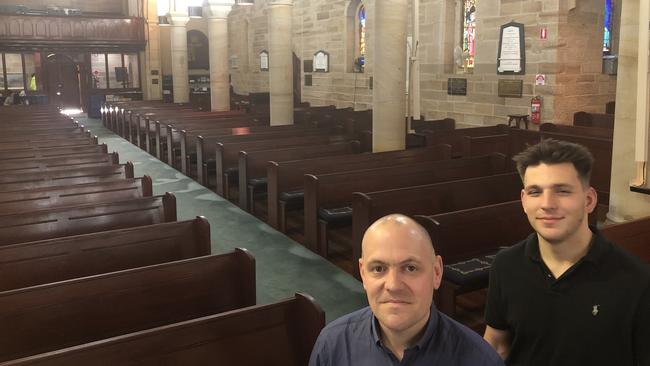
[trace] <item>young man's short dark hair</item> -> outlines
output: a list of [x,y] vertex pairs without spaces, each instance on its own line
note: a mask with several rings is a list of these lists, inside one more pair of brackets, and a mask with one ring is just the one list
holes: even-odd
[[531,146],[513,157],[513,161],[515,161],[517,170],[523,180],[526,169],[530,166],[536,166],[542,164],[551,164],[572,163],[578,173],[578,176],[585,186],[589,185],[590,178],[594,159],[590,151],[585,147],[579,144],[548,138],[543,140],[539,143]]

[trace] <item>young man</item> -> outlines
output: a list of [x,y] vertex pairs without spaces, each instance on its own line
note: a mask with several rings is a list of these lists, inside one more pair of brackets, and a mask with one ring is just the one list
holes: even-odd
[[475,333],[439,312],[432,301],[434,289],[439,288],[443,270],[442,259],[436,255],[427,231],[410,218],[402,215],[390,215],[376,221],[366,232],[362,242],[362,256],[359,260],[359,268],[370,306],[339,318],[324,328],[314,346],[309,366],[445,365],[472,366],[504,365],[495,351]]
[[566,365],[612,365],[623,366],[650,365],[650,271],[647,265],[603,238],[596,229],[588,227],[588,214],[594,210],[597,202],[596,191],[588,184],[594,159],[587,149],[580,145],[549,139],[545,140],[514,157],[523,185],[521,199],[524,211],[535,232],[522,242],[499,253],[492,266],[486,316],[487,327],[484,337],[505,360],[507,365],[547,366]]

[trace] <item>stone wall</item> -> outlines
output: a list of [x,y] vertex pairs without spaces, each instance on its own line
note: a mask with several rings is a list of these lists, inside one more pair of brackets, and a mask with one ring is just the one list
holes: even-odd
[[[479,0],[477,4],[477,44],[474,72],[467,73],[455,64],[454,47],[461,43],[461,0],[420,0],[420,43],[418,53],[420,62],[421,112],[428,119],[451,117],[461,124],[476,125],[492,125],[506,122],[507,114],[529,114],[530,99],[537,94],[543,97],[542,121],[570,123],[574,111],[603,112],[605,103],[615,98],[615,76],[601,74],[602,32],[604,0],[589,1],[561,0]],[[373,40],[373,20],[374,0],[366,1],[368,21],[366,68],[364,73],[353,73],[350,66],[354,57],[349,49],[351,18],[357,5],[347,0],[293,0],[293,52],[300,59],[301,99],[314,105],[335,105],[340,108],[353,107],[358,110],[372,108]],[[268,71],[260,71],[260,52],[268,49],[268,0],[257,0],[254,5],[235,5],[229,17],[229,53],[232,84],[236,93],[269,92]],[[497,75],[496,70],[500,26],[511,21],[525,25],[526,75]],[[330,54],[330,72],[303,72],[304,60],[310,60],[319,49]],[[501,78],[523,80],[523,94],[521,98],[498,97],[498,82]],[[452,77],[467,78],[467,96],[451,96],[447,94],[447,80]],[[535,85],[535,74],[545,74],[546,85]],[[541,27],[547,28],[547,40],[540,39]],[[304,86],[307,73],[312,76],[312,86]],[[163,55],[163,69],[167,68]],[[160,34],[164,43],[166,35]]]

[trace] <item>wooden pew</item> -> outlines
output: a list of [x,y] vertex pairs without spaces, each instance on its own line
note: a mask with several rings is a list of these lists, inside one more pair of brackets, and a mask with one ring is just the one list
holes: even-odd
[[425,119],[417,120],[413,120],[411,124],[411,128],[417,133],[424,132],[422,131],[455,130],[455,120],[452,118],[443,118],[445,119],[433,120],[423,120]]
[[60,157],[60,158],[85,154],[97,154],[101,153],[105,154],[108,153],[107,144],[101,144],[99,145],[88,145],[74,146],[59,148],[49,148],[30,150],[20,150],[6,151],[2,152],[2,161],[9,161],[15,159],[41,159],[53,157]]
[[58,132],[51,133],[46,130],[44,131],[29,132],[28,127],[25,127],[25,131],[21,131],[20,133],[11,133],[0,135],[0,143],[11,143],[20,142],[34,144],[59,140],[64,140],[72,138],[90,138],[91,136],[90,131],[86,131],[81,128],[68,129],[63,129]]
[[[430,215],[488,205],[519,199],[522,186],[520,178],[516,172],[453,181],[370,192],[355,192],[352,199],[353,227],[352,259],[361,258],[361,244],[364,233],[371,224],[378,219],[389,214],[397,212],[408,215]],[[358,267],[353,266],[355,276],[359,279]]]
[[464,157],[480,156],[493,153],[500,153],[506,155],[509,153],[509,136],[506,132],[506,134],[479,136],[461,136],[461,156]]
[[[249,307],[120,336],[96,342],[8,362],[5,366],[30,365],[117,365],[127,364],[132,365],[211,365],[217,360],[219,364],[245,366],[302,366],[308,364],[311,351],[320,331],[325,325],[324,312],[309,295],[296,294],[295,297],[274,303]],[[251,344],[255,349],[251,352]]]
[[449,181],[496,174],[506,172],[505,156],[500,153],[486,156],[436,161],[418,163],[414,164],[358,170],[316,175],[307,173],[304,177],[304,224],[305,246],[324,257],[327,257],[327,232],[329,224],[335,224],[339,226],[351,224],[352,218],[352,193],[359,191],[372,191]]
[[266,193],[267,178],[267,161],[286,161],[307,159],[330,156],[346,155],[360,152],[360,146],[358,141],[355,140],[345,143],[314,145],[296,147],[279,149],[239,151],[238,165],[239,203],[239,207],[254,214],[254,201],[256,192],[262,191]]
[[108,202],[152,196],[152,179],[146,175],[141,178],[132,178],[74,185],[56,186],[5,192],[0,192],[0,214],[20,213],[57,207],[93,203]]
[[7,291],[0,293],[0,322],[7,331],[0,333],[0,362],[82,344],[120,335],[219,313],[255,304],[255,260],[246,250],[240,249],[228,254],[213,255],[102,274]]
[[601,138],[608,139],[613,139],[613,129],[590,127],[567,125],[548,123],[543,123],[539,129],[542,132],[556,133],[574,135],[589,137]]
[[524,239],[533,231],[522,209],[520,200],[509,202],[428,216],[415,216],[416,220],[427,229],[437,254],[442,256],[445,265],[442,284],[438,290],[436,304],[441,311],[450,316],[454,317],[456,313],[456,295],[488,287],[489,269],[495,254],[500,248],[513,245]]
[[[288,138],[279,136],[267,139],[244,141],[223,141],[217,142],[216,147],[215,159],[216,181],[216,192],[224,197],[229,198],[229,191],[231,186],[237,187],[238,181],[238,156],[240,151],[253,151],[292,147],[320,145],[346,141],[345,137],[336,135],[322,134],[313,134],[306,131],[307,135],[295,134],[288,134]],[[207,166],[205,166],[206,175],[208,171]]]
[[0,215],[0,245],[4,245],[90,233],[105,230],[109,230],[176,221],[176,205],[175,198],[170,192],[165,195],[105,203],[95,203],[60,207],[24,213]]
[[367,153],[351,155],[327,157],[283,162],[271,161],[267,162],[267,174],[268,220],[269,224],[282,232],[286,232],[286,210],[292,207],[303,206],[304,186],[304,174],[321,174],[341,171],[401,165],[429,161],[441,160],[450,158],[438,146],[425,148],[375,153]]
[[210,254],[210,228],[206,218],[198,217],[192,220],[149,225],[132,228],[104,231],[95,233],[10,245],[0,246],[0,291],[4,291],[104,273],[203,256]]
[[0,175],[0,192],[39,188],[44,187],[87,183],[110,180],[116,180],[134,177],[133,165],[130,161],[125,164],[106,166],[75,168],[70,169],[7,175]]
[[573,125],[577,126],[594,127],[612,129],[614,128],[615,114],[599,113],[590,113],[581,111],[574,113]]
[[650,264],[650,217],[646,217],[635,220],[608,226],[601,229],[603,236],[637,256],[646,263]]
[[21,125],[1,126],[2,130],[2,139],[17,137],[23,137],[27,135],[31,136],[54,135],[67,135],[67,136],[79,134],[86,134],[84,126],[74,121],[69,121],[68,123],[57,125],[49,125],[45,126],[41,125]]
[[118,153],[114,152],[109,154],[100,153],[98,154],[86,154],[63,157],[53,157],[30,159],[32,158],[20,159],[14,159],[6,161],[0,159],[0,174],[20,174],[32,172],[36,173],[48,171],[63,170],[70,168],[74,168],[91,167],[115,165],[119,164],[119,157]]
[[18,150],[33,150],[46,148],[65,147],[84,145],[97,145],[98,141],[96,136],[92,137],[82,136],[76,136],[72,137],[68,137],[61,139],[50,139],[38,140],[22,141],[0,142],[0,152],[4,153],[5,151]]
[[452,151],[452,157],[462,157],[463,140],[463,136],[473,136],[471,137],[500,135],[508,133],[508,127],[504,125],[498,125],[496,126],[491,126],[467,128],[451,130],[440,130],[432,131],[428,130],[422,131],[421,135],[425,135],[428,146],[436,146],[442,144],[451,145]]

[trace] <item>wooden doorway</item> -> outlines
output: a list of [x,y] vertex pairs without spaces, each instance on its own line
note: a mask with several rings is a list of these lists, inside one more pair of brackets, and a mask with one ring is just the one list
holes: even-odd
[[59,106],[67,108],[81,108],[80,94],[79,67],[71,57],[67,55],[59,53],[50,54],[46,57],[45,68],[46,72],[45,77],[48,96],[50,103]]

